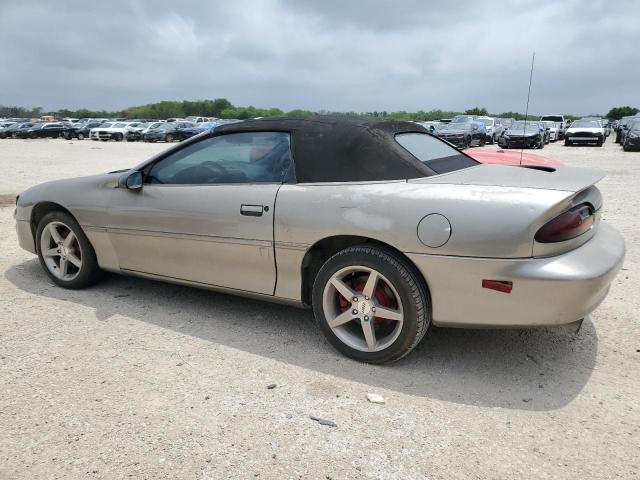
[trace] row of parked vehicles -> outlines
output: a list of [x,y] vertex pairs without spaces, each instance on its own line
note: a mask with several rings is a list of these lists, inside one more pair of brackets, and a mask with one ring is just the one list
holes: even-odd
[[623,117],[614,125],[615,135],[615,142],[621,145],[624,151],[636,151],[640,150],[640,114],[636,114],[635,116],[629,116]]
[[188,117],[184,119],[155,120],[143,119],[124,120],[120,119],[113,120],[105,119],[84,119],[75,121],[43,122],[34,122],[24,119],[11,119],[4,121],[0,121],[0,138],[20,138],[25,139],[48,138],[62,138],[68,140],[75,139],[82,140],[87,139],[105,141],[125,141],[170,142],[181,141],[225,123],[232,123],[240,120],[225,120],[202,117]]
[[537,120],[518,121],[514,119],[496,118],[486,116],[468,115],[459,115],[451,119],[447,119],[436,122],[418,122],[437,136],[460,148],[466,148],[496,143],[502,148],[529,148],[542,149],[546,144],[560,140],[564,140],[566,146],[582,144],[593,144],[601,146],[611,132],[611,122],[605,119],[597,118],[583,118],[572,123],[562,115],[546,115]]
[[[502,148],[526,148],[541,149],[551,142],[563,140],[566,146],[587,144],[602,146],[611,132],[615,131],[615,141],[628,151],[640,149],[640,115],[624,117],[619,121],[611,122],[606,119],[591,117],[579,119],[572,123],[561,115],[546,115],[535,121],[517,121],[513,119],[471,115],[459,115],[451,119],[445,119],[435,122],[418,122],[433,134],[462,149],[496,143]],[[172,142],[181,141],[225,123],[233,123],[241,120],[226,120],[195,116],[183,119],[175,118],[164,120],[138,119],[129,120],[121,119],[67,119],[58,122],[30,121],[26,119],[10,119],[0,122],[0,138],[20,138],[24,139],[47,138],[56,138],[103,141],[123,141]]]

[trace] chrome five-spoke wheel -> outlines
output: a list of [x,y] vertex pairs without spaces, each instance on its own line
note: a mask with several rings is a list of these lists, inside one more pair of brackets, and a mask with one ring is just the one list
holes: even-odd
[[313,310],[320,328],[329,342],[342,353],[354,359],[371,363],[386,363],[398,360],[413,350],[425,334],[430,322],[430,300],[426,285],[418,270],[401,254],[384,246],[363,244],[345,248],[326,260],[315,277],[312,295]]
[[40,263],[53,282],[62,287],[72,289],[84,288],[96,282],[101,276],[101,271],[98,265],[94,249],[76,220],[66,212],[58,211],[51,211],[38,220],[35,239]]
[[402,328],[403,320],[402,302],[398,293],[390,282],[379,271],[363,266],[351,266],[342,269],[333,274],[325,287],[323,298],[323,305],[326,321],[335,334],[343,343],[359,351],[375,352],[385,349],[396,340]]
[[82,267],[82,250],[78,239],[72,230],[68,226],[61,222],[57,221],[53,221],[46,226],[42,233],[40,249],[46,266],[52,275],[64,281],[71,281],[77,277]]

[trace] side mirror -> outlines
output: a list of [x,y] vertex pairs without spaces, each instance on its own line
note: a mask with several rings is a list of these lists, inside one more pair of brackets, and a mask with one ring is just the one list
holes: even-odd
[[120,177],[118,183],[119,187],[134,191],[138,191],[142,189],[143,183],[143,173],[140,171],[129,171]]

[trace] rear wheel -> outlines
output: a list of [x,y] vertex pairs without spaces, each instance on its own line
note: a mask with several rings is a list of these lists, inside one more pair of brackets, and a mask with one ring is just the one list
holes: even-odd
[[411,352],[424,336],[430,323],[430,302],[427,290],[422,279],[415,269],[396,253],[380,247],[363,245],[348,248],[334,255],[323,265],[315,279],[313,290],[313,308],[316,319],[327,340],[339,351],[350,358],[369,363],[386,363],[398,360]]
[[114,140],[117,141],[122,141],[123,139],[123,135],[120,133],[116,133],[113,137]]
[[84,288],[96,282],[100,277],[102,273],[98,266],[94,250],[78,223],[67,213],[56,211],[45,215],[39,223],[36,233],[36,247],[40,262],[45,271],[52,281],[63,288],[74,289]]
[[84,140],[84,134],[82,133],[78,133],[77,135],[77,139],[80,140]]
[[174,138],[172,134],[167,134],[165,138],[165,141],[168,142],[173,142],[174,140]]
[[571,142],[567,139],[565,139],[564,145],[567,146],[571,146]]

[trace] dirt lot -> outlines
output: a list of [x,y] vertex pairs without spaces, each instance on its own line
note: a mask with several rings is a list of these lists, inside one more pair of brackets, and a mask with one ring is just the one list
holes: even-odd
[[[575,166],[600,167],[609,173],[600,185],[606,200],[605,218],[625,235],[628,251],[626,262],[608,297],[576,336],[557,330],[470,331],[432,328],[418,350],[398,364],[374,367],[347,360],[331,349],[314,326],[311,312],[187,288],[116,276],[87,291],[66,291],[51,285],[34,256],[17,248],[11,206],[0,210],[0,479],[69,478],[205,479],[210,478],[436,478],[440,479],[531,478],[638,478],[640,474],[640,274],[640,153],[624,153],[609,140],[603,148],[548,146],[541,153]],[[83,175],[131,166],[167,146],[159,144],[0,140],[0,193],[12,197],[22,189],[48,179]],[[366,393],[378,393],[386,399],[384,406],[367,402]],[[333,420],[338,427],[324,426],[310,419],[311,415]]]

